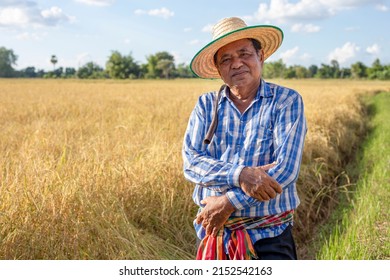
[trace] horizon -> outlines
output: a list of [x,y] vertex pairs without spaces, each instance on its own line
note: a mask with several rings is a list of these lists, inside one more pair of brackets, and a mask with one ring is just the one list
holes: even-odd
[[270,0],[266,1],[252,0],[246,1],[245,5],[227,5],[225,1],[217,0],[212,2],[203,0],[190,2],[167,0],[163,2],[155,0],[146,1],[132,0],[73,0],[69,1],[57,0],[1,0],[0,5],[0,47],[11,49],[18,58],[15,69],[20,70],[30,66],[40,70],[50,71],[53,67],[50,61],[51,55],[56,55],[58,67],[71,67],[77,69],[90,61],[104,67],[112,51],[118,51],[124,55],[131,55],[138,64],[146,64],[146,57],[155,53],[165,51],[175,56],[175,65],[182,63],[189,64],[193,56],[204,46],[211,41],[211,27],[223,17],[240,16],[249,25],[271,24],[280,27],[284,33],[284,41],[279,49],[265,62],[273,62],[281,59],[287,66],[300,65],[307,68],[312,65],[330,64],[330,60],[337,60],[341,68],[348,67],[355,62],[361,62],[370,67],[377,58],[383,64],[390,64],[390,53],[385,51],[390,47],[390,39],[387,35],[386,29],[390,24],[389,10],[390,0]]

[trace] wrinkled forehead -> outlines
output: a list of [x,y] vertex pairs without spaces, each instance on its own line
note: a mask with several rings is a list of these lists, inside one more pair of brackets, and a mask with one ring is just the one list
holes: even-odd
[[224,47],[219,48],[215,54],[216,57],[223,57],[221,56],[232,54],[241,52],[249,49],[250,50],[254,50],[254,48],[252,42],[250,38],[245,38],[243,39],[237,40],[223,46]]

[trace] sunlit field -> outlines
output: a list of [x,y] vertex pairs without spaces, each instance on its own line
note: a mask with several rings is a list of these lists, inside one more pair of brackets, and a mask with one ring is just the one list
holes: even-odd
[[[0,79],[0,259],[193,259],[195,252],[195,236],[192,223],[197,209],[191,199],[192,185],[183,178],[181,151],[183,136],[191,110],[200,94],[220,87],[220,81],[197,80],[159,81],[104,81]],[[309,258],[308,248],[318,225],[328,218],[336,202],[338,193],[347,191],[351,182],[344,168],[366,133],[365,109],[359,99],[360,94],[382,90],[390,91],[390,82],[368,81],[281,80],[276,82],[295,89],[302,94],[309,127],[298,186],[302,202],[296,217],[294,232],[301,258]]]

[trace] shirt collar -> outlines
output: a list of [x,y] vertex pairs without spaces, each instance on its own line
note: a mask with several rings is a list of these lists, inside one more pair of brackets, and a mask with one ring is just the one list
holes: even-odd
[[260,97],[271,97],[273,96],[273,92],[272,92],[270,87],[268,83],[266,83],[262,78],[261,81],[259,89],[257,93],[256,99],[258,99]]
[[[274,96],[273,95],[273,94],[268,83],[267,83],[262,79],[261,78],[261,82],[257,92],[256,96],[254,100],[257,101],[261,97],[265,97],[265,98]],[[226,86],[221,93],[221,97],[223,98],[220,98],[219,103],[221,103],[223,99],[227,98],[228,92],[229,94],[230,89]]]

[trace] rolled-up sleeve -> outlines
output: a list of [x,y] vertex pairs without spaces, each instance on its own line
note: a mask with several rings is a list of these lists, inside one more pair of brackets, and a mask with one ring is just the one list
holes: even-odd
[[[299,174],[304,145],[305,136],[307,131],[306,119],[305,119],[303,102],[301,97],[298,93],[294,92],[289,94],[287,99],[282,102],[276,108],[276,114],[274,132],[274,136],[275,150],[272,156],[276,163],[275,167],[272,168],[266,172],[277,181],[281,186],[284,189],[295,184]],[[252,207],[261,202],[245,194],[241,188],[229,189],[226,194],[230,202],[239,210]]]
[[205,111],[213,110],[211,100],[206,100],[205,96],[199,97],[199,99],[190,117],[184,138],[182,153],[184,174],[185,178],[190,181],[203,187],[209,188],[213,190],[222,192],[234,187],[239,187],[239,176],[244,166],[223,161],[217,159],[208,154],[207,148],[203,141],[210,122],[206,120]]
[[304,111],[304,107],[302,98],[299,94],[295,93],[277,108],[278,112],[274,133],[276,148],[273,156],[276,160],[276,166],[269,170],[268,174],[272,177],[284,188],[295,182],[297,179],[299,174],[304,145],[305,136],[307,131],[307,126]]

